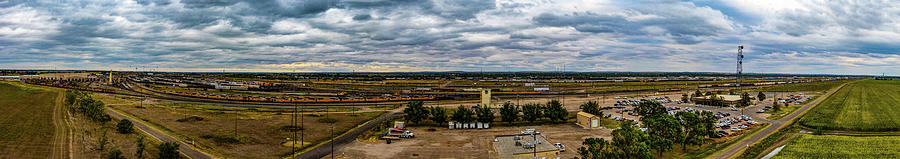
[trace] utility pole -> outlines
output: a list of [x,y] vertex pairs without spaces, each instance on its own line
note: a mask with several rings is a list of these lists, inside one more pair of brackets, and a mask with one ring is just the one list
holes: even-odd
[[536,153],[537,140],[536,139],[535,132],[532,132],[531,134],[533,137],[533,143],[532,141],[533,148],[532,146],[533,152],[533,157],[536,158],[537,158]]
[[237,125],[238,117],[236,113],[235,115],[235,119],[233,123],[234,123],[234,136],[236,139],[237,135]]
[[[335,141],[334,134],[334,123],[331,123],[330,126],[330,136],[331,140],[330,144],[331,150],[331,158],[334,159],[334,139]],[[327,107],[325,108],[326,114],[326,118],[330,118],[329,114],[330,114]]]
[[516,95],[516,99],[517,103],[516,101],[516,105],[517,107],[520,103],[518,102],[520,101],[519,98],[519,94]]
[[[302,128],[304,127],[303,120],[303,115],[301,114],[297,114],[300,115],[300,126],[301,130],[300,128],[301,134],[300,138],[301,140],[301,147],[305,146],[304,145],[304,135],[305,137],[304,130],[306,128]],[[296,105],[295,107],[295,112],[296,110]]]
[[297,130],[295,130],[300,128],[298,127],[297,126],[297,103],[294,103],[294,112],[295,113],[291,114],[291,126],[293,130],[294,134],[293,138],[291,138],[291,154],[293,155],[295,150],[293,149],[296,147],[297,141]]

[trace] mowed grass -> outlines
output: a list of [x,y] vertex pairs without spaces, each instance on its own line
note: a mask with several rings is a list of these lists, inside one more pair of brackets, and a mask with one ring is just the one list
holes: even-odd
[[746,90],[746,92],[761,92],[759,91],[766,92],[820,92],[829,90],[840,85],[844,83],[851,82],[857,80],[839,80],[835,81],[815,82],[809,83],[789,84],[764,87]]
[[58,92],[40,88],[23,86],[18,84],[6,82],[0,82],[0,113],[0,143],[0,158],[50,158],[52,147],[52,140],[54,135],[53,114],[53,109],[56,104],[56,100]]
[[803,134],[786,145],[774,158],[865,158],[869,159],[874,158],[897,158],[900,154],[900,136],[857,137],[851,136],[821,135],[817,135]]
[[849,131],[900,131],[900,102],[900,80],[885,81],[879,80],[865,80],[847,85],[814,108],[800,120],[800,124],[807,127],[818,129]]

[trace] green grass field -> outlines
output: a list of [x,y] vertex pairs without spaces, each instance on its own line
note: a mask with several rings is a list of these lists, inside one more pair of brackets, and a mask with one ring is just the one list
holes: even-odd
[[56,100],[58,92],[40,88],[23,86],[16,83],[4,82],[0,81],[0,111],[4,115],[0,115],[0,154],[1,158],[50,158],[54,133],[53,116],[53,110],[56,104]]
[[826,91],[830,89],[838,86],[844,83],[851,82],[857,80],[840,80],[836,81],[816,82],[808,83],[790,84],[765,87],[758,88],[745,90],[747,92],[757,92],[761,91],[766,92],[819,92]]
[[[774,111],[774,109],[771,109],[765,112],[765,113],[770,114],[772,115],[766,118],[770,120],[775,120],[780,119],[792,113],[796,110],[800,108],[800,106],[786,106],[788,107],[782,106],[782,108],[778,111]],[[808,100],[811,101],[813,100]]]
[[895,81],[866,80],[849,84],[815,107],[798,122],[806,127],[830,130],[855,131],[896,131],[900,130],[900,111],[897,111],[900,106],[900,81]]
[[815,135],[803,134],[786,145],[774,158],[895,158],[900,156],[900,136],[863,137],[824,135]]

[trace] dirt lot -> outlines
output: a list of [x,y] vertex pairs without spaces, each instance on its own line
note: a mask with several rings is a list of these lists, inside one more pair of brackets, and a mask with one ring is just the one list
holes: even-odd
[[[498,158],[497,154],[493,149],[492,142],[495,135],[506,135],[519,133],[528,128],[534,128],[545,135],[551,143],[561,143],[567,146],[567,151],[561,153],[561,158],[570,158],[575,156],[584,138],[595,137],[610,139],[611,129],[602,129],[590,130],[584,129],[572,123],[565,124],[534,126],[508,127],[497,127],[486,129],[449,130],[445,127],[413,127],[409,129],[416,134],[416,138],[410,139],[404,139],[387,144],[382,139],[372,143],[358,140],[334,151],[335,158],[375,158],[379,159],[398,158]],[[437,131],[428,131],[429,128],[433,128]],[[330,155],[323,158],[330,158]]]

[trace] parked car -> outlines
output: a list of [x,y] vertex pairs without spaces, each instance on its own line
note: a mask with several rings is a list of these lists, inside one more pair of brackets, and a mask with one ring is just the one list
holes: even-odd
[[553,145],[557,147],[558,148],[560,152],[565,152],[565,146],[563,144],[559,143],[554,143]]

